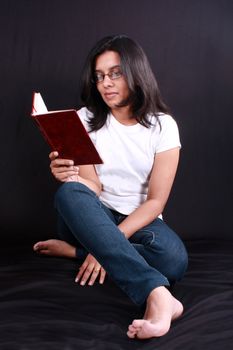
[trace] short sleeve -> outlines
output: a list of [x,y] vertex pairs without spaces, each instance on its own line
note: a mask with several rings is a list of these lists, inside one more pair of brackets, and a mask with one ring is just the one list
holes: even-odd
[[160,116],[159,115],[159,119],[161,124],[161,130],[158,131],[158,124],[157,122],[156,134],[154,148],[154,153],[158,153],[181,146],[178,127],[176,122],[170,115],[164,114]]

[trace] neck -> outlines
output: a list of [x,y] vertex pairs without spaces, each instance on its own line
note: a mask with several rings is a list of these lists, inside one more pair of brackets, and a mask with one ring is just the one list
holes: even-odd
[[133,117],[132,116],[129,105],[128,107],[127,105],[126,107],[114,108],[111,109],[111,112],[114,117],[121,123],[125,125],[133,125],[137,124],[137,122],[135,118]]

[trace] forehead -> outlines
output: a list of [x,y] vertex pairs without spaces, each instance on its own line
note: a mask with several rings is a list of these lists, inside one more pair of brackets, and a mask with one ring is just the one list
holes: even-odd
[[112,67],[120,65],[120,57],[118,53],[114,51],[105,51],[105,52],[101,54],[96,58],[95,69],[103,71],[111,69]]

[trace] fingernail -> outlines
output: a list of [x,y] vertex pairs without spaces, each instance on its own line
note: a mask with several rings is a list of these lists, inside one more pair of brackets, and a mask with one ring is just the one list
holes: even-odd
[[76,276],[75,282],[78,282],[79,280],[78,276],[77,278]]
[[82,286],[85,285],[85,281],[81,281],[81,283],[80,283]]

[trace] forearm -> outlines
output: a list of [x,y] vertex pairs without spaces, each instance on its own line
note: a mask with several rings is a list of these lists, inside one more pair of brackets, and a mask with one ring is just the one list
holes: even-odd
[[148,190],[147,199],[141,206],[134,211],[119,225],[119,229],[124,233],[127,238],[131,237],[135,232],[144,227],[150,223],[155,219],[162,213],[170,193],[175,176],[179,158],[179,149],[177,146],[176,148],[156,154],[156,160],[153,166],[149,182]]
[[163,205],[158,201],[155,199],[150,199],[146,201],[145,201],[141,206],[134,211],[123,221],[118,225],[118,228],[123,232],[126,237],[126,238],[130,238],[134,233],[143,227],[149,224],[161,214],[163,209]]

